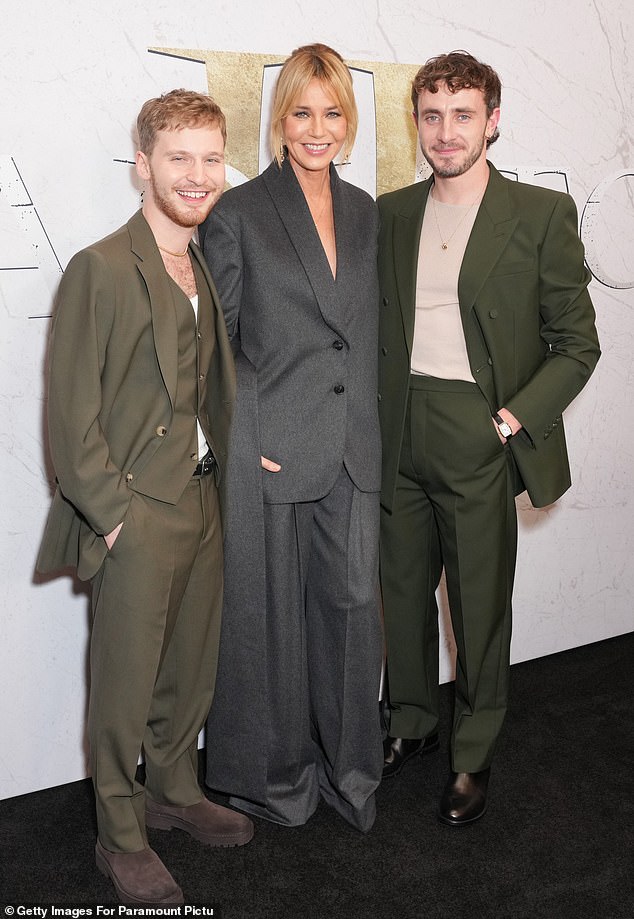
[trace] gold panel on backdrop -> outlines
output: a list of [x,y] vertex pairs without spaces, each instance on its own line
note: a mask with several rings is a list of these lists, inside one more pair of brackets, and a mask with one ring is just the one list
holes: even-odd
[[[228,129],[227,162],[251,179],[258,173],[258,159],[261,97],[264,66],[283,63],[287,55],[270,55],[235,52],[155,48],[151,51],[185,59],[205,62],[209,92],[221,107],[227,119]],[[417,137],[411,114],[410,88],[418,66],[364,61],[347,61],[349,66],[373,73],[375,94],[377,149],[377,195],[412,183],[415,178]]]

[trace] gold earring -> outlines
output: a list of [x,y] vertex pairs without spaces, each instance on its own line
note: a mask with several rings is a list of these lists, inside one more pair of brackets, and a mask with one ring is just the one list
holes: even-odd
[[281,164],[284,160],[286,155],[286,147],[283,140],[281,138],[279,152],[279,159]]

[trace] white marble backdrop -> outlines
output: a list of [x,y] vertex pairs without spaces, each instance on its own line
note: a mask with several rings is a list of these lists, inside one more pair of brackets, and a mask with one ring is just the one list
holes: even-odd
[[[382,65],[417,65],[436,53],[464,47],[499,71],[504,86],[500,140],[490,153],[497,166],[523,179],[568,188],[579,205],[604,356],[588,387],[566,415],[574,485],[557,505],[537,512],[520,497],[520,548],[515,602],[514,661],[524,660],[630,631],[633,626],[632,508],[634,292],[634,153],[632,149],[634,16],[629,0],[597,0],[582,7],[562,1],[457,0],[450,7],[411,0],[295,3],[288,0],[203,0],[186,3],[67,0],[64,4],[26,0],[5,10],[0,81],[0,443],[3,504],[0,672],[0,799],[84,777],[88,619],[86,590],[68,576],[41,582],[34,577],[34,562],[49,502],[51,471],[44,438],[44,364],[48,317],[59,276],[73,252],[123,223],[139,204],[132,168],[134,117],[145,98],[177,86],[206,90],[216,92],[205,54],[242,53],[247,74],[252,54],[277,63],[299,44],[320,40],[336,47],[348,59],[375,73],[378,143],[390,147],[410,181],[414,179],[413,137],[387,137],[407,123],[407,67],[387,69]],[[241,111],[233,106],[229,136],[257,135],[262,71],[258,62]],[[442,654],[443,678],[451,677],[451,641],[447,630]],[[229,157],[235,176],[244,171],[243,152],[235,142]],[[385,149],[376,173],[386,181]],[[402,80],[392,100],[385,85]],[[218,101],[231,110],[225,86]]]

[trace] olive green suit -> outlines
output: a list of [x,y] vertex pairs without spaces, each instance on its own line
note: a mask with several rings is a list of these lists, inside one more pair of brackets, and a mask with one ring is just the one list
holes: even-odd
[[[189,246],[199,296],[197,317],[188,299],[167,273],[152,233],[140,211],[122,229],[73,256],[62,279],[51,333],[48,416],[50,448],[58,483],[38,560],[39,571],[75,566],[80,578],[92,581],[91,692],[88,723],[100,840],[111,851],[137,851],[145,847],[144,793],[133,778],[141,747],[145,748],[148,789],[156,800],[187,806],[201,798],[196,775],[196,739],[211,704],[217,656],[222,595],[222,531],[216,481],[224,468],[235,387],[234,363],[213,283],[198,247]],[[196,418],[217,461],[217,476],[193,477],[198,461]],[[122,530],[110,552],[103,537],[123,522]]]
[[[458,286],[462,324],[474,384],[410,377],[418,251],[422,221],[432,179],[380,197],[381,230],[379,252],[381,295],[379,371],[379,404],[383,449],[381,568],[385,615],[392,736],[423,737],[437,727],[438,631],[435,592],[444,565],[457,648],[456,707],[452,737],[452,769],[472,773],[488,767],[506,709],[516,531],[515,495],[526,489],[535,507],[553,503],[571,484],[561,413],[589,379],[600,353],[574,203],[568,195],[507,180],[490,165],[490,178],[465,251]],[[524,428],[503,447],[490,419],[502,406],[513,413]]]

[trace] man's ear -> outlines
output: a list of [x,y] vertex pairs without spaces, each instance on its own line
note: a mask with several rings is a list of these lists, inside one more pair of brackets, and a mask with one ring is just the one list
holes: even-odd
[[137,173],[141,179],[146,180],[150,179],[150,170],[148,157],[141,151],[136,151],[135,161]]
[[486,136],[489,137],[493,136],[497,128],[500,118],[500,107],[494,109],[488,117],[487,122]]

